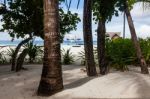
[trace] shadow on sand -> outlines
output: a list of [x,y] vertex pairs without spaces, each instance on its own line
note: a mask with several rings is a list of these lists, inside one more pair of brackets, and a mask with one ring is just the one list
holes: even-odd
[[65,90],[66,89],[69,89],[78,87],[82,85],[95,78],[97,77],[84,77],[86,78],[82,78],[71,83],[64,85]]

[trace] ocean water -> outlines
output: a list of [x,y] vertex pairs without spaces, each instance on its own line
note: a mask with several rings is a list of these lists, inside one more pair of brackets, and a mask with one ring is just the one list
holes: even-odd
[[[13,42],[9,40],[0,40],[0,46],[16,46],[22,41],[13,41]],[[84,42],[80,40],[81,41],[65,41],[60,45],[84,45]],[[44,42],[42,41],[34,41],[34,45],[35,44],[38,46],[43,46],[44,44]],[[98,43],[95,41],[93,41],[93,44],[95,45]]]

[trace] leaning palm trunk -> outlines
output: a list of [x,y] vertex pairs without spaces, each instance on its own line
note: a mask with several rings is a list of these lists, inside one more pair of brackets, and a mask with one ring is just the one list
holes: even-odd
[[86,63],[87,75],[90,76],[95,76],[97,75],[96,70],[94,59],[93,46],[92,30],[92,7],[91,9],[92,5],[92,0],[84,0],[84,12],[83,23],[83,27],[84,41],[85,57]]
[[12,57],[12,62],[11,71],[14,71],[16,68],[16,59],[19,51],[22,45],[23,45],[28,42],[33,38],[31,37],[28,38],[20,42],[16,48],[14,53]]
[[19,56],[17,60],[16,67],[16,72],[21,71],[19,70],[24,69],[23,66],[24,60],[28,53],[28,49],[24,49],[23,51]]
[[59,27],[59,23],[58,4],[58,0],[44,0],[44,34],[44,53],[43,68],[42,72],[41,79],[38,90],[37,94],[40,95],[49,96],[63,89],[62,73],[61,64],[60,47],[60,40]]
[[97,42],[98,46],[97,44],[98,57],[98,61],[100,70],[100,74],[105,75],[107,72],[108,67],[106,63],[105,52],[105,36],[106,30],[105,25],[105,21],[99,20],[98,27],[97,36],[97,40],[98,44]]
[[142,55],[142,54],[139,42],[138,41],[136,33],[133,22],[130,12],[128,7],[128,3],[126,1],[125,6],[125,13],[127,17],[127,19],[129,26],[131,34],[131,36],[134,46],[135,47],[137,56],[140,63],[141,69],[141,73],[145,74],[149,74],[149,72],[147,66],[147,65],[143,56]]

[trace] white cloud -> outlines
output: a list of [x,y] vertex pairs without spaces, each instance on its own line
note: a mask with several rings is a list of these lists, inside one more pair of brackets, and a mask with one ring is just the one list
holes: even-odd
[[[150,37],[150,20],[149,22],[150,18],[150,9],[144,10],[143,12],[142,3],[137,3],[136,5],[135,3],[133,10],[132,9],[131,13],[135,27],[138,38],[139,37],[143,38]],[[118,32],[123,31],[123,16],[121,15],[118,17],[113,17],[112,21],[111,22],[107,24],[107,31]],[[126,37],[129,38],[131,37],[128,24],[126,19]]]
[[150,16],[150,9],[147,8],[147,9],[144,8],[143,3],[136,3],[133,8],[135,9],[132,9],[131,14],[132,12],[132,16],[137,18],[141,18],[145,17]]
[[143,25],[137,30],[138,32],[138,36],[141,37],[145,38],[150,37],[150,26],[148,25]]

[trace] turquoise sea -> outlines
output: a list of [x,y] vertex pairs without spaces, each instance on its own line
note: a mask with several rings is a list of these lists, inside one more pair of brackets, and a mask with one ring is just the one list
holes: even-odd
[[[9,40],[0,40],[0,46],[14,46],[18,45],[19,42],[22,42],[20,41],[13,41],[13,42]],[[80,40],[81,41],[65,41],[61,44],[64,45],[84,45],[84,42]],[[44,42],[40,40],[41,41],[34,41],[34,45],[35,44],[38,46],[43,46]],[[95,45],[98,43],[95,41],[93,41],[93,44]]]

